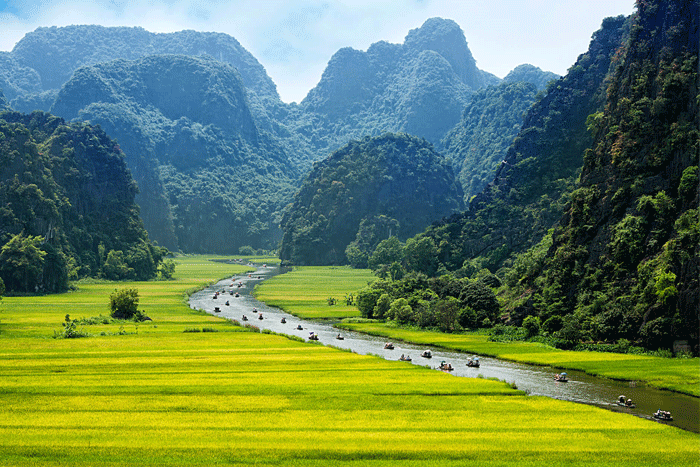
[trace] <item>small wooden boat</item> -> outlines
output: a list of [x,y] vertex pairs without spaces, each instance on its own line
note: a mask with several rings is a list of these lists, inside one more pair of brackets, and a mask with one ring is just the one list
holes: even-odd
[[226,301],[225,304],[227,306],[231,305],[230,304],[229,301]]
[[344,337],[342,335],[338,334],[336,337],[337,340],[344,340]]
[[632,403],[622,402],[618,401],[615,403],[619,406],[629,408],[636,408],[636,404]]
[[384,347],[384,349],[392,350],[394,349],[394,345],[391,343],[386,343]]
[[280,322],[283,324],[287,323],[286,322],[286,319],[283,317]]
[[478,357],[471,357],[473,358],[469,358],[466,364],[466,366],[475,368],[479,368],[480,366],[480,362]]
[[432,354],[430,350],[425,350],[421,355],[421,357],[426,358],[432,358]]
[[671,412],[658,410],[653,414],[653,418],[663,421],[673,421],[673,418],[670,413]]
[[562,374],[557,374],[554,376],[554,380],[558,382],[568,382],[568,380],[567,373],[560,373]]
[[246,315],[243,315],[242,320],[243,321],[248,321],[248,319]]
[[303,330],[303,327],[300,325],[299,325],[295,328],[298,330]]
[[237,298],[241,297],[240,296],[240,294],[239,293],[235,293],[234,297]]
[[319,339],[318,337],[315,333],[311,332],[309,336],[309,340],[311,340],[318,341]]
[[261,314],[259,314],[258,318],[259,320],[263,320],[263,315]]
[[444,361],[440,364],[439,368],[440,370],[445,371],[453,371],[454,369],[450,363],[445,363]]
[[411,362],[412,360],[410,356],[407,356],[401,355],[400,359],[398,360],[403,361]]
[[215,307],[214,310],[214,312],[218,313],[221,312],[220,307]]

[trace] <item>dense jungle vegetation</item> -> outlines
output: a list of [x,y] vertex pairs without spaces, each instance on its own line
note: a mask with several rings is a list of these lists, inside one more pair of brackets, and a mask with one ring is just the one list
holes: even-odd
[[[583,341],[609,343],[599,348],[626,350],[631,342],[650,348],[671,348],[675,340],[687,340],[698,353],[698,278],[700,274],[700,224],[698,216],[698,167],[700,115],[698,107],[698,2],[640,2],[637,14],[628,22],[622,18],[608,19],[595,35],[588,53],[532,107],[494,182],[472,202],[467,213],[433,225],[426,232],[402,244],[395,239],[381,242],[371,257],[385,258],[376,271],[386,279],[367,288],[358,299],[363,315],[445,330],[491,326],[496,322],[523,326],[521,333],[506,332],[513,339],[550,337],[557,346],[572,347]],[[434,246],[427,260],[417,263],[407,260],[408,243],[420,241]],[[483,289],[483,299],[470,297],[468,286]],[[590,87],[571,85],[583,79]],[[425,271],[425,265],[432,263],[432,272]]]
[[322,162],[315,164],[282,220],[283,238],[280,249],[280,259],[297,264],[323,265],[328,264],[345,264],[349,261],[357,267],[366,267],[368,256],[382,239],[392,235],[405,239],[419,232],[431,222],[461,209],[462,190],[455,180],[450,163],[437,154],[430,143],[420,138],[404,134],[387,134],[376,138],[367,137],[360,141],[353,141]]
[[137,188],[126,165],[120,147],[100,129],[81,123],[67,124],[63,119],[41,112],[25,115],[14,112],[0,113],[0,266],[0,276],[9,292],[59,292],[67,289],[69,280],[89,276],[98,276],[114,280],[127,279],[146,280],[156,276],[165,250],[151,243],[141,221],[134,199]]

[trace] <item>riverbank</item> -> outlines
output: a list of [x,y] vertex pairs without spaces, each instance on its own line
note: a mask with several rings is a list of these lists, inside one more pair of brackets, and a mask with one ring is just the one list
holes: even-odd
[[694,396],[700,398],[700,358],[680,359],[610,353],[570,351],[562,350],[540,344],[524,342],[514,342],[502,343],[489,341],[487,335],[474,333],[464,334],[450,334],[421,330],[402,329],[386,323],[375,322],[363,323],[341,322],[335,327],[417,344],[432,345],[457,351],[482,355],[520,363],[551,366],[558,369],[583,371],[592,375],[647,384],[651,386]]
[[[421,345],[433,345],[452,350],[483,355],[521,363],[550,366],[566,370],[579,370],[590,374],[619,380],[634,381],[700,398],[700,358],[680,359],[598,352],[581,352],[560,350],[541,344],[525,342],[515,342],[501,343],[488,341],[488,336],[474,333],[454,334],[399,328],[386,323],[375,322],[363,323],[342,322],[336,326],[341,328]],[[334,319],[360,316],[356,306],[334,307],[323,302],[322,297],[341,296],[351,293],[355,294],[373,278],[368,270],[332,267],[301,267],[265,282],[256,289],[256,298],[301,318]]]

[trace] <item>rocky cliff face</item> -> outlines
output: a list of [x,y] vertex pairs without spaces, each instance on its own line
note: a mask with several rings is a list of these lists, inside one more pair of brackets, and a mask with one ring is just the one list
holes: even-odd
[[617,56],[617,65],[607,90],[607,102],[604,109],[591,115],[588,122],[595,139],[585,155],[579,187],[573,194],[549,252],[548,262],[533,302],[543,301],[544,306],[535,307],[542,316],[571,314],[594,338],[605,339],[619,337],[642,342],[645,346],[671,348],[673,338],[689,339],[697,347],[698,334],[700,239],[698,159],[700,152],[700,95],[698,83],[698,62],[700,3],[696,1],[638,1],[638,12],[632,23],[629,40]]

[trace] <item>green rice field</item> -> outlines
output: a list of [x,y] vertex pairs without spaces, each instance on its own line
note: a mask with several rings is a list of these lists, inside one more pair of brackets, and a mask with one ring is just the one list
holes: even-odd
[[[357,292],[376,278],[369,269],[354,269],[347,267],[323,267],[306,266],[295,267],[293,271],[276,277],[261,284],[255,288],[255,297],[269,305],[277,307],[302,318],[309,319],[343,318],[357,316],[361,316],[356,306],[347,304],[345,297]],[[328,298],[336,298],[336,304],[329,307]]]
[[[183,301],[184,292],[243,271],[243,267],[209,262],[203,257],[178,258],[175,282],[81,284],[76,292],[44,297],[4,297],[0,313],[0,466],[169,466],[210,465],[381,466],[542,465],[695,466],[700,455],[700,436],[665,425],[582,405],[524,395],[503,382],[455,377],[407,363],[387,361],[241,328],[225,320],[190,309]],[[116,287],[137,287],[143,308],[154,321],[138,324],[83,326],[92,336],[78,339],[53,339],[67,312],[73,317],[107,315],[108,294]]]

